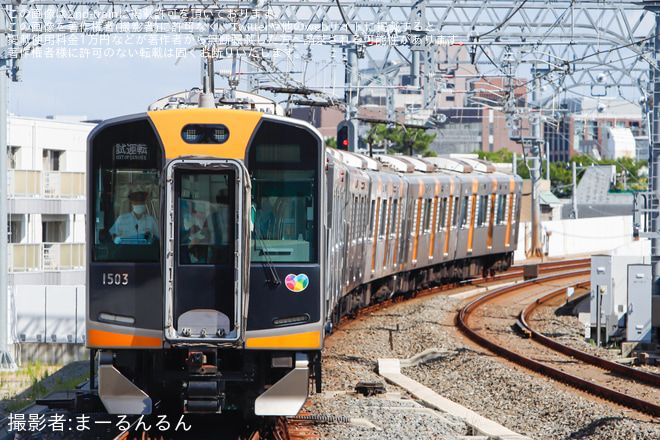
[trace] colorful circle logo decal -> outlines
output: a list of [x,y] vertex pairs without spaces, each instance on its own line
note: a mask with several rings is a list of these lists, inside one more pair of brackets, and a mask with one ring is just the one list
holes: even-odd
[[285,280],[285,284],[288,289],[293,292],[301,292],[306,289],[309,283],[309,278],[304,274],[295,275],[293,274],[288,274]]

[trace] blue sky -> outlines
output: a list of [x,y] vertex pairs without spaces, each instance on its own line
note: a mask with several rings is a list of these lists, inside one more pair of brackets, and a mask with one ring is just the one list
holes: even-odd
[[[201,86],[200,64],[199,55],[189,54],[177,64],[175,58],[149,59],[139,57],[120,59],[116,57],[93,59],[68,58],[64,59],[27,58],[23,60],[23,82],[9,82],[9,111],[14,114],[29,117],[45,117],[51,115],[83,115],[91,119],[102,119],[146,111],[149,104],[165,96],[184,90]],[[219,83],[220,88],[227,85]]]
[[[68,115],[85,116],[89,119],[102,119],[146,111],[149,104],[168,95],[193,88],[202,86],[201,73],[200,50],[189,50],[196,45],[196,40],[169,36],[156,36],[165,39],[149,44],[148,36],[137,36],[141,41],[133,46],[125,44],[129,37],[120,33],[116,41],[112,40],[101,42],[90,37],[66,36],[72,40],[58,41],[56,35],[23,58],[22,82],[9,82],[9,109],[12,114],[29,117],[45,117],[53,115]],[[306,73],[308,85],[331,83],[329,71],[318,66],[328,62],[327,49],[314,45],[313,52],[321,64],[312,63]],[[300,79],[301,69],[299,65],[293,68],[286,62],[287,58],[283,56],[275,59],[282,68],[294,70],[296,79]],[[231,69],[231,57],[224,56],[224,62],[216,62],[216,71]],[[226,78],[216,77],[215,88],[224,88],[228,86]],[[334,71],[332,83],[343,80],[343,68]],[[239,90],[250,90],[247,77],[241,77]],[[249,67],[242,60],[237,66],[238,71],[244,71]],[[151,51],[166,52],[167,56],[154,58]],[[300,59],[299,54],[287,59],[297,64]],[[341,51],[337,51],[336,58],[341,58]],[[85,57],[78,56],[84,52]]]

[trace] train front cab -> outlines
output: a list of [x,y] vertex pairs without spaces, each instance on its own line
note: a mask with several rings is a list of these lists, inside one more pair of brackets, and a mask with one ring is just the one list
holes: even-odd
[[[249,195],[249,181],[245,167],[241,161],[193,157],[169,162],[166,179],[162,174],[165,158],[164,147],[147,114],[105,122],[92,132],[89,142],[89,186],[88,261],[87,342],[89,347],[99,349],[98,391],[100,398],[108,413],[147,414],[152,411],[152,398],[162,396],[152,385],[187,362],[187,370],[176,378],[177,389],[198,390],[185,394],[184,410],[217,411],[222,403],[223,383],[215,374],[199,374],[218,360],[204,357],[215,350],[187,349],[191,345],[210,347],[225,346],[241,347],[245,338],[246,292],[247,281],[240,275],[246,273],[248,261],[246,201]],[[178,391],[173,393],[176,400],[182,395]]]
[[[325,281],[322,204],[325,200],[321,169],[324,148],[321,136],[308,125],[252,112],[205,109],[190,109],[155,112],[108,121],[91,133],[89,143],[88,289],[87,346],[99,350],[99,395],[109,413],[149,414],[153,399],[183,398],[184,412],[219,412],[226,409],[253,409],[256,415],[295,415],[306,401],[312,369],[320,387],[320,351],[323,347],[325,314],[321,294]],[[226,193],[235,195],[227,238],[210,232],[185,231],[217,212]],[[145,232],[143,226],[128,225],[127,238],[116,237],[115,218],[129,211],[138,197],[158,225]],[[214,243],[225,245],[226,239],[234,241],[234,248],[219,253],[213,249]],[[250,177],[245,173],[239,161],[249,166]],[[247,281],[242,278],[250,273],[250,302]],[[224,181],[237,183],[222,189]]]

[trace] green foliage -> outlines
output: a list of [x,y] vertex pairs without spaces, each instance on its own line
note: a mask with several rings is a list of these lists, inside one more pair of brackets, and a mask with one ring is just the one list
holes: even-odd
[[399,126],[389,128],[384,124],[371,124],[371,128],[367,136],[362,138],[365,143],[373,149],[382,146],[387,146],[389,152],[410,155],[412,146],[412,153],[421,155],[425,157],[432,156],[436,156],[436,153],[427,149],[438,134],[427,134],[425,129],[410,128],[406,128]]
[[509,151],[505,148],[494,152],[478,151],[474,152],[478,155],[479,159],[485,160],[492,163],[512,163],[513,159],[513,153]]
[[[478,155],[479,159],[487,161],[493,163],[513,163],[513,152],[508,151],[506,148],[493,152],[477,151],[473,153]],[[524,160],[519,155],[517,165],[517,174],[521,176],[524,179],[530,179],[529,171],[526,166]]]
[[328,137],[325,141],[326,146],[330,148],[336,149],[337,147],[337,141],[335,137]]
[[[597,161],[588,155],[575,155],[568,162],[550,162],[550,176],[552,192],[558,197],[572,197],[572,174],[571,163],[575,162],[577,166],[577,184],[584,172],[582,168],[594,165],[615,165],[618,177],[624,170],[626,183],[625,188],[622,179],[617,179],[617,183],[613,190],[618,191],[639,191],[647,189],[647,177],[639,174],[641,169],[648,166],[647,161],[637,161],[631,158],[607,159]],[[494,152],[479,151],[475,152],[479,158],[494,163],[512,163],[513,153],[505,149]],[[518,174],[524,179],[529,179],[530,175],[524,160],[519,156],[517,168]],[[542,177],[545,178],[547,164],[543,160],[541,172]]]
[[81,382],[89,378],[89,370],[84,370],[81,375],[64,378],[58,375],[54,380],[47,381],[51,372],[57,371],[58,366],[52,366],[44,365],[40,361],[30,362],[24,367],[14,372],[0,373],[0,384],[4,385],[7,382],[14,382],[14,385],[18,388],[1,390],[6,393],[6,397],[2,400],[8,411],[15,411],[23,408],[37,399],[42,397],[51,391],[61,389],[72,389]]

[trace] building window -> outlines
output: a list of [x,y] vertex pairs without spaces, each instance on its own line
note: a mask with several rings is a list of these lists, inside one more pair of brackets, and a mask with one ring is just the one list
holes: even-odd
[[24,232],[23,221],[23,215],[10,215],[8,223],[9,223],[10,232],[9,239],[9,243],[20,243],[22,240]]
[[51,150],[43,149],[43,171],[60,171],[61,159],[63,151],[55,150]]
[[12,146],[8,146],[8,165],[9,169],[17,169],[18,167],[18,154],[20,147]]
[[60,243],[65,242],[66,238],[66,222],[62,221],[42,221],[42,241],[45,243]]
[[632,131],[633,135],[637,137],[642,136],[642,133],[640,127],[640,123],[637,121],[630,121],[630,123],[629,125]]

